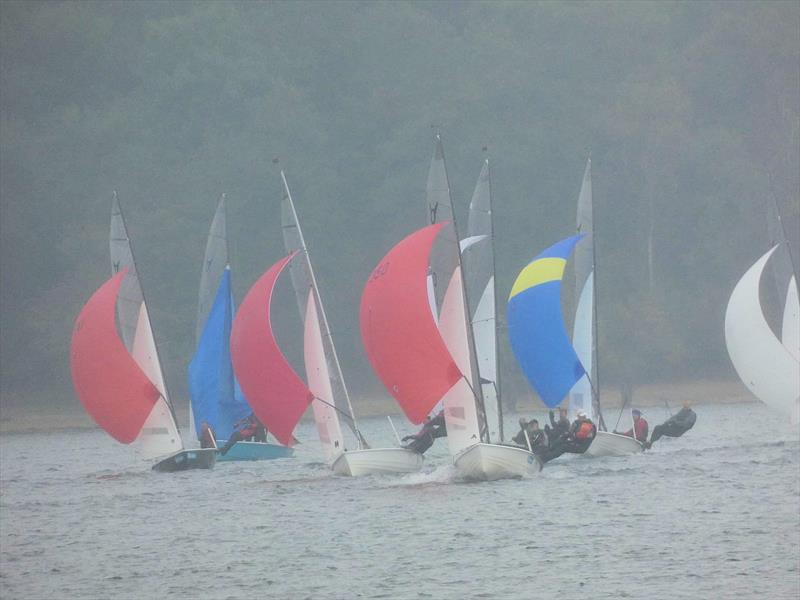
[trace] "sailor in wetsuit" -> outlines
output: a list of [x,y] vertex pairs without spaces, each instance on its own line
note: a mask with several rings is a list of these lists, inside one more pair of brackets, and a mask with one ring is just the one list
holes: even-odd
[[672,437],[680,437],[694,426],[697,418],[696,414],[690,407],[689,400],[683,402],[682,409],[663,423],[654,428],[650,441],[645,444],[648,449],[659,439],[663,436]]
[[433,418],[428,417],[422,428],[417,434],[405,436],[401,441],[405,442],[411,439],[410,443],[406,444],[403,448],[422,454],[433,445],[435,438],[444,437],[447,435],[443,409]]
[[524,418],[519,418],[520,430],[512,439],[513,442],[528,450],[528,441],[530,441],[530,449],[533,453],[538,454],[544,452],[548,447],[548,438],[546,433],[539,428],[539,423],[537,419],[533,419],[527,423]]
[[246,441],[256,436],[259,426],[262,428],[264,427],[253,413],[234,424],[234,427],[239,427],[231,435],[224,446],[220,449],[220,453],[224,456],[230,449],[233,445],[240,441]]
[[570,423],[567,416],[567,409],[562,407],[559,410],[559,417],[558,421],[555,420],[553,411],[549,410],[549,415],[550,425],[545,424],[545,431],[551,448],[555,443],[556,441],[567,434],[570,428]]
[[579,411],[576,419],[566,435],[555,441],[547,452],[541,455],[542,460],[546,462],[558,457],[565,453],[583,454],[591,444],[596,435],[597,429],[593,422],[588,417],[584,411]]

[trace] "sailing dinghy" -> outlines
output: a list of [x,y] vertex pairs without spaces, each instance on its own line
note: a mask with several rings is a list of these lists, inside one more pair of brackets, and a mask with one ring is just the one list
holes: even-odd
[[726,346],[732,363],[741,380],[755,396],[770,407],[786,415],[794,426],[800,422],[800,306],[796,277],[792,273],[786,292],[782,323],[781,340],[776,336],[765,319],[759,296],[759,290],[762,273],[770,257],[779,249],[786,250],[786,246],[775,245],[753,264],[735,286],[728,303],[725,316],[725,336]]
[[576,247],[574,254],[575,292],[574,300],[575,312],[573,327],[572,344],[585,372],[569,392],[569,414],[573,420],[579,411],[584,411],[597,426],[596,437],[583,456],[588,457],[623,456],[643,451],[645,439],[640,441],[628,436],[606,431],[600,403],[600,384],[597,339],[597,302],[595,282],[596,261],[593,228],[593,208],[591,170],[591,158],[586,165],[578,200],[577,215],[577,232],[586,236]]
[[[467,479],[490,480],[534,475],[542,469],[542,462],[529,450],[501,444],[500,413],[497,393],[492,394],[491,407],[487,410],[473,326],[477,312],[494,313],[489,307],[493,294],[492,271],[478,264],[487,264],[485,255],[480,261],[468,259],[472,272],[463,270],[461,252],[441,136],[437,134],[434,153],[429,170],[426,192],[430,224],[441,223],[442,228],[437,245],[430,255],[430,277],[433,285],[431,306],[438,308],[438,327],[461,377],[442,398],[448,435],[448,446],[458,472]],[[470,308],[465,279],[475,283],[482,290],[475,314]],[[489,213],[491,204],[485,204],[483,188],[489,186],[487,165],[485,181],[478,181],[478,199],[474,201],[474,208]],[[497,436],[493,437],[490,419],[496,423]],[[486,225],[475,223],[476,228],[485,231]],[[486,330],[479,328],[481,339],[485,339]],[[490,356],[482,344],[481,356]],[[490,391],[494,392],[494,384],[489,384]],[[488,375],[491,369],[484,368],[484,373]],[[466,243],[475,238],[472,234]]]
[[[235,430],[237,422],[249,416],[253,411],[244,396],[238,382],[234,376],[230,352],[230,336],[235,311],[232,288],[226,221],[226,203],[224,193],[220,198],[208,235],[200,281],[196,335],[196,350],[188,369],[190,396],[190,429],[195,439],[203,421],[210,425],[218,438],[218,445],[222,446]],[[293,456],[293,449],[282,445],[251,441],[239,441],[232,446],[225,455],[218,455],[219,461],[264,460]]]
[[[285,175],[282,169],[280,173],[283,187],[282,214],[283,237],[287,253],[300,255],[289,266],[291,278],[304,328],[304,360],[308,385],[313,395],[312,410],[326,461],[337,475],[360,476],[374,474],[390,474],[416,472],[421,468],[423,460],[421,454],[399,447],[369,448],[358,427],[322,302],[308,251]],[[355,438],[356,448],[347,450],[338,414],[343,415]]]
[[77,317],[71,340],[70,364],[74,387],[81,403],[96,423],[119,442],[132,445],[144,459],[157,461],[152,468],[157,471],[169,472],[200,468],[213,468],[216,457],[216,450],[185,450],[168,396],[144,296],[139,280],[128,235],[117,198],[115,193],[112,208],[110,244],[113,275],[89,299]]

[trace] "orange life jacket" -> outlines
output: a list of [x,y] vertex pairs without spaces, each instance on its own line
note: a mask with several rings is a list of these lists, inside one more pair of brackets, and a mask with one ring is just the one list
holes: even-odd
[[575,434],[575,438],[580,440],[584,440],[590,437],[592,432],[593,426],[591,422],[586,421],[582,423],[578,429]]

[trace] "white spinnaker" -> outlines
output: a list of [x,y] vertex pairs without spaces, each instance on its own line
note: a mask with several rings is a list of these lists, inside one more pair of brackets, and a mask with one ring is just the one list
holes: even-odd
[[764,317],[759,298],[759,284],[765,264],[775,250],[775,246],[761,257],[745,274],[736,285],[730,297],[725,316],[725,336],[727,349],[732,363],[740,378],[756,397],[772,408],[789,416],[793,424],[800,422],[800,363],[773,333]]
[[307,381],[310,390],[316,399],[311,403],[321,445],[327,462],[331,464],[344,449],[344,442],[338,416],[334,407],[334,398],[323,343],[318,315],[313,290],[309,290],[304,321],[304,358]]
[[577,355],[587,374],[582,377],[573,387],[569,395],[569,409],[572,420],[579,411],[584,411],[595,420],[597,416],[593,414],[592,392],[590,380],[592,375],[593,325],[593,299],[594,273],[590,272],[579,298],[574,320],[572,342]]
[[444,408],[448,443],[450,454],[454,456],[464,449],[481,441],[474,393],[472,389],[469,345],[467,335],[466,311],[464,306],[460,267],[456,267],[445,294],[440,315],[439,329],[443,339],[456,364],[463,376],[445,395],[442,400]]
[[475,343],[479,372],[484,399],[486,417],[491,441],[495,443],[500,441],[500,418],[496,385],[497,377],[496,342],[495,301],[494,277],[492,275],[480,298],[473,317],[472,326]]
[[134,443],[136,449],[146,460],[171,454],[183,449],[182,441],[171,411],[167,403],[168,399],[163,376],[156,350],[155,343],[147,311],[146,304],[142,301],[133,342],[132,357],[159,391],[161,395],[151,411]]
[[781,340],[783,344],[797,361],[800,361],[800,300],[798,297],[798,289],[796,279],[792,275],[787,291],[782,322],[782,335]]

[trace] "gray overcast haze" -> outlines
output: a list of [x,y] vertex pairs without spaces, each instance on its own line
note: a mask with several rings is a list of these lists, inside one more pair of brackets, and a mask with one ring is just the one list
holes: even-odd
[[[279,156],[287,173],[349,385],[361,397],[380,390],[361,349],[357,310],[362,287],[371,269],[394,243],[426,222],[424,187],[433,146],[431,124],[442,130],[452,186],[462,225],[487,145],[492,162],[499,289],[504,299],[517,272],[539,251],[574,231],[576,202],[586,157],[592,153],[597,246],[601,369],[610,384],[735,377],[723,345],[723,314],[733,284],[768,247],[766,204],[777,200],[796,250],[800,217],[800,2],[594,2],[582,3],[466,2],[5,2],[0,3],[0,370],[2,404],[76,403],[69,376],[69,341],[74,319],[86,299],[110,274],[107,237],[112,190],[119,190],[169,383],[175,398],[186,398],[186,366],[193,348],[198,283],[205,238],[220,193],[227,193],[234,284],[239,301],[257,276],[283,254],[280,226],[280,182],[272,158]],[[290,355],[297,357],[296,308],[288,292],[276,315]],[[517,390],[525,390],[503,339],[504,366]],[[652,238],[652,270],[648,258],[648,238]]]

